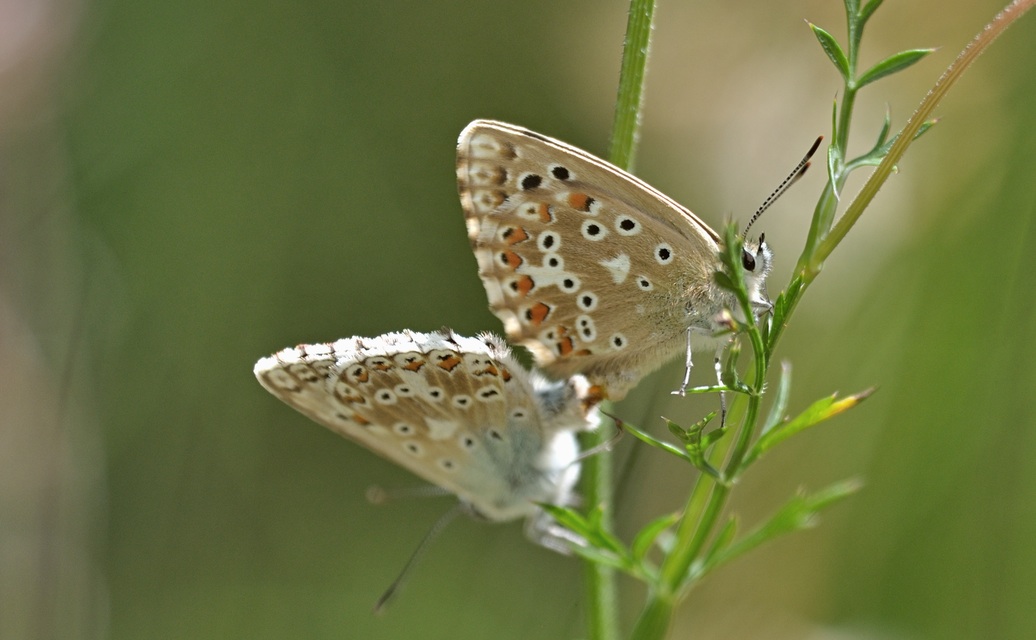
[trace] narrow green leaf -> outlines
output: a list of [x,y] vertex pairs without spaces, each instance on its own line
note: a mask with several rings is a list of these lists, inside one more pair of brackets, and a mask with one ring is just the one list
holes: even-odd
[[935,118],[926,121],[920,126],[917,132],[914,136],[914,140],[918,139],[922,135],[925,133],[939,122],[939,118]]
[[[702,446],[706,451],[729,432],[729,427],[725,425],[707,433],[702,436]],[[714,417],[716,412],[711,412],[709,415]]]
[[672,421],[665,418],[668,430],[676,437],[680,440],[685,443],[689,441],[688,430],[683,428],[683,427]]
[[828,171],[828,178],[836,199],[840,200],[840,196],[838,192],[838,187],[839,167],[841,158],[841,154],[834,144],[828,147],[827,167]]
[[820,511],[836,503],[858,491],[862,485],[859,481],[851,479],[833,484],[811,495],[800,492],[793,497],[767,521],[737,541],[721,549],[708,559],[702,573],[707,572],[740,556],[764,543],[785,534],[813,526]]
[[715,282],[722,288],[731,291],[735,291],[736,287],[734,283],[726,273],[721,271],[716,271],[713,275]]
[[778,425],[759,438],[748,457],[745,464],[755,459],[779,443],[806,429],[829,419],[857,405],[873,393],[874,387],[838,400],[835,394],[817,401],[793,419]]
[[[897,133],[897,135],[880,147],[877,152],[876,157],[879,162],[883,159],[898,138],[900,134]],[[914,136],[914,140],[918,139],[918,138],[938,123],[938,118],[925,121],[918,129],[917,133]]]
[[832,129],[831,138],[832,142],[829,146],[828,154],[830,158],[830,147],[836,145],[839,139],[838,136],[838,100],[837,93],[832,102]]
[[706,449],[708,448],[703,445],[702,436],[704,430],[709,421],[715,417],[716,413],[712,412],[687,430],[685,438],[685,447],[690,460],[693,465],[701,471],[715,478],[719,481],[723,481],[720,472],[709,463],[706,457]]
[[812,494],[808,499],[810,506],[816,513],[854,494],[862,489],[864,483],[859,479],[855,478],[851,478],[832,484]]
[[731,289],[736,291],[738,282],[743,280],[743,266],[741,257],[743,252],[743,241],[737,230],[736,224],[732,222],[724,227],[723,232],[724,242],[723,249],[720,253],[720,260],[724,267],[724,271],[732,282]]
[[875,149],[879,148],[886,142],[891,126],[891,114],[890,107],[886,104],[885,116],[882,128],[879,133]]
[[919,61],[934,51],[934,49],[928,48],[924,49],[916,49],[904,51],[893,55],[878,63],[859,77],[856,84],[857,88],[862,87],[890,74],[903,70]]
[[634,562],[639,565],[642,564],[647,554],[660,534],[674,525],[679,521],[681,513],[670,513],[657,518],[646,525],[637,533],[631,545],[631,554]]
[[882,4],[883,0],[870,0],[859,13],[858,23],[861,28],[869,19],[881,4]]
[[629,557],[629,553],[621,542],[611,534],[603,529],[603,510],[600,506],[590,511],[589,516],[585,517],[572,509],[551,504],[541,503],[541,507],[562,526],[583,538],[587,546],[569,545],[573,550],[592,549],[591,553],[608,555],[620,562],[620,568],[627,568],[632,566]]
[[770,334],[768,338],[767,349],[771,354],[775,346],[775,342],[783,333],[787,320],[787,316],[793,305],[792,301],[796,300],[802,291],[803,281],[801,275],[796,275],[788,285],[786,289],[779,294],[774,302],[774,306],[771,312],[770,322],[771,326]]
[[648,434],[629,424],[624,424],[623,428],[642,441],[652,446],[667,452],[687,462],[691,462],[689,456],[681,449],[673,445],[656,439]]
[[720,253],[720,258],[727,276],[730,276],[726,280],[729,286],[729,290],[734,293],[741,308],[745,313],[745,317],[754,318],[754,314],[749,299],[745,279],[745,272],[742,262],[743,240],[739,234],[735,223],[730,223],[724,227],[724,242],[723,249]]
[[617,569],[626,572],[631,573],[635,571],[635,567],[631,566],[626,559],[617,556],[604,550],[590,546],[583,546],[571,545],[570,548],[572,552],[588,561]]
[[781,361],[781,373],[776,390],[774,402],[761,430],[760,434],[765,435],[781,422],[786,412],[790,394],[791,376],[792,367],[789,361]]
[[599,531],[604,517],[604,510],[602,505],[598,505],[589,511],[587,515],[587,521],[588,525],[592,530]]
[[666,421],[667,427],[673,435],[686,444],[699,441],[705,428],[717,415],[717,411],[712,411],[707,414],[700,420],[695,423],[689,428],[685,428],[663,416],[662,418]]
[[624,544],[616,537],[604,528],[605,514],[603,504],[591,510],[588,516],[587,520],[591,530],[591,534],[590,539],[597,547],[609,550],[617,556],[628,558],[629,553]]
[[813,32],[821,46],[846,82],[850,81],[851,77],[851,73],[848,59],[841,47],[833,36],[825,30],[818,26],[807,21],[808,25]]
[[[878,166],[900,135],[898,133],[896,136],[862,156],[853,160],[846,165],[846,172],[852,171],[863,166]],[[938,123],[938,119],[933,119],[922,123],[914,137],[915,141],[918,138]],[[897,170],[894,166],[893,171]]]
[[592,535],[592,530],[587,520],[583,515],[572,509],[552,504],[544,503],[537,504],[552,517],[559,524],[586,539]]

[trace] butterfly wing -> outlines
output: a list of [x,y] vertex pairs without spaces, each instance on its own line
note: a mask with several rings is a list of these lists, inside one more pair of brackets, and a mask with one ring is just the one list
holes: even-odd
[[576,398],[548,410],[541,406],[535,382],[499,339],[488,335],[468,339],[445,332],[428,334],[405,332],[386,334],[373,339],[354,337],[328,344],[300,345],[259,360],[254,369],[258,380],[271,393],[306,416],[462,498],[489,520],[505,520],[532,514],[536,509],[532,502],[563,500],[577,477],[576,446],[570,430],[584,427]]
[[631,174],[570,145],[504,122],[474,121],[461,133],[458,145],[458,183],[469,234],[492,311],[503,321],[508,337],[529,347],[541,367],[558,379],[580,372],[613,399],[620,399],[644,375],[684,350],[687,326],[708,329],[724,295],[713,284],[712,274],[718,267],[719,236],[691,212]]

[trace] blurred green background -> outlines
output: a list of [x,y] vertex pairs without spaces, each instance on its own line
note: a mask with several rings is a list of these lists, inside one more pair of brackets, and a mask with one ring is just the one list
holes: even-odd
[[[528,544],[518,526],[457,521],[434,546],[386,617],[371,617],[370,607],[449,500],[419,500],[372,507],[362,497],[367,486],[413,487],[415,478],[305,419],[263,392],[251,374],[254,360],[290,344],[447,325],[464,334],[500,327],[486,307],[455,192],[454,144],[465,123],[480,116],[516,122],[601,154],[605,153],[626,14],[624,2],[200,2],[13,0],[0,15],[0,622],[0,638],[568,638],[582,633],[580,563]],[[1028,16],[979,61],[938,110],[943,121],[914,147],[806,299],[786,336],[782,353],[794,366],[793,408],[825,395],[879,385],[879,392],[858,409],[774,452],[737,489],[734,506],[747,523],[757,522],[800,486],[814,489],[850,475],[866,479],[865,491],[829,512],[820,527],[779,541],[722,570],[694,592],[677,619],[673,638],[1025,638],[1036,628],[1036,415],[1036,299],[1027,277],[1036,270],[1036,17]],[[806,17],[844,38],[843,6],[835,0],[747,4],[710,1],[660,4],[637,173],[718,226],[727,216],[744,220],[819,133],[828,133],[838,78],[802,20]],[[864,37],[865,64],[907,47],[941,46],[927,61],[862,93],[854,149],[868,147],[888,103],[898,126],[957,52],[1002,6],[995,1],[945,2],[885,2]],[[690,472],[656,451],[644,451],[622,481],[616,517],[622,534],[683,503]],[[815,169],[760,224],[778,255],[770,295],[787,281],[824,176]],[[667,394],[682,372],[676,363],[648,379],[618,410],[625,418],[662,433],[658,414],[689,422],[713,407],[714,399],[676,400]],[[624,621],[633,618],[644,597],[639,585],[623,581]]]

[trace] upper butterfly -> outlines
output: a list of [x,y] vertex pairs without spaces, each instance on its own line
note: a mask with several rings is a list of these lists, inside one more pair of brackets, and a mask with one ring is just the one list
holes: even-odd
[[[331,344],[301,345],[259,360],[253,369],[260,383],[275,396],[312,419],[456,495],[474,514],[490,520],[505,520],[542,514],[535,502],[566,504],[579,474],[578,449],[574,432],[595,427],[596,414],[587,410],[578,386],[585,391],[586,381],[549,382],[516,361],[502,340],[489,334],[467,339],[446,330],[427,334],[407,331],[370,338],[352,337]],[[548,545],[550,524],[531,518],[529,536]]]
[[[530,348],[539,366],[558,379],[581,373],[595,386],[594,393],[618,401],[643,377],[679,353],[686,353],[690,365],[690,350],[719,345],[712,337],[720,328],[716,318],[725,307],[737,311],[736,297],[716,284],[712,275],[720,268],[720,236],[690,211],[631,174],[578,148],[514,125],[476,119],[459,136],[457,167],[459,190],[469,234],[492,311],[501,319],[509,338]],[[756,315],[772,307],[762,287],[771,265],[771,252],[763,241],[746,244],[742,258],[750,300]]]

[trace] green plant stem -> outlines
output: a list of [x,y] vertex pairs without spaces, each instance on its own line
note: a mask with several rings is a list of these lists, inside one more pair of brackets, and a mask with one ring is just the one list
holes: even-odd
[[[870,176],[838,222],[831,226],[837,206],[834,189],[841,190],[848,175],[840,171],[833,189],[829,183],[817,204],[806,245],[796,267],[792,282],[799,281],[799,286],[794,287],[790,284],[786,291],[795,292],[787,297],[788,315],[796,307],[804,292],[821,271],[825,261],[854,225],[893,171],[920,129],[931,116],[936,106],[972,63],[1005,30],[1036,4],[1036,0],[1015,0],[996,16],[965,48],[945,71],[914,112],[885,156]],[[838,135],[834,143],[844,152],[848,141],[849,123],[846,117],[852,108],[853,87],[847,85],[839,114]],[[784,327],[772,327],[768,346],[771,352],[775,347]],[[850,68],[855,74],[855,53],[859,43],[857,39],[850,48]],[[859,36],[855,29],[850,28],[850,40]]]
[[[614,569],[600,563],[584,562],[585,576],[584,584],[587,612],[587,637],[592,640],[616,640],[619,636],[616,575]],[[603,452],[589,458],[584,462],[583,481],[583,492],[588,505],[611,505],[613,468],[610,452]],[[596,435],[596,444],[602,443],[610,437],[610,430],[602,426]],[[602,517],[606,519],[602,526],[608,530],[612,529],[609,510],[605,510]]]
[[[672,552],[664,559],[656,589],[650,593],[648,602],[637,621],[632,637],[638,640],[652,640],[664,637],[675,605],[692,582],[688,580],[693,564],[698,558],[719,522],[732,487],[727,481],[739,470],[753,439],[760,403],[759,388],[766,369],[765,346],[758,328],[754,324],[748,328],[756,356],[753,385],[755,393],[748,397],[748,407],[726,464],[722,483],[704,474],[699,476],[692,490],[677,530]],[[713,455],[717,460],[725,457],[731,440],[722,440]]]
[[981,53],[985,51],[1000,34],[1036,4],[1036,0],[1015,0],[996,16],[967,46],[951,64],[928,93],[906,124],[884,158],[870,176],[838,222],[821,242],[802,274],[807,284],[818,275],[826,259],[854,225],[893,171],[921,127],[929,118],[943,97]]
[[631,635],[631,640],[654,640],[665,638],[674,612],[675,599],[673,594],[651,593],[648,602],[641,614]]
[[[838,126],[834,143],[843,155],[839,159],[840,163],[844,162],[844,154],[847,148],[848,142],[848,136],[855,104],[857,89],[851,84],[845,88],[842,100],[841,108],[839,109]],[[852,69],[854,73],[856,69]]]
[[[616,105],[608,159],[617,166],[626,170],[632,170],[642,109],[647,60],[649,55],[655,4],[654,0],[631,0],[619,79]],[[585,562],[585,589],[587,608],[587,637],[591,640],[616,640],[619,636],[616,575],[613,569],[600,563]],[[612,461],[610,453],[605,452],[588,459],[585,464],[583,491],[589,505],[612,505]],[[605,509],[603,516],[602,529],[612,531],[611,510]],[[602,443],[608,435],[602,432],[597,438]]]
[[639,140],[639,128],[642,109],[647,62],[649,56],[655,5],[655,0],[631,0],[623,52],[609,155],[609,160],[615,165],[631,172],[634,166],[636,145]]
[[[850,74],[836,119],[835,151],[832,181],[825,189],[818,203],[808,241],[784,296],[785,318],[789,316],[807,288],[820,272],[824,261],[841,241],[880,188],[943,96],[973,61],[1010,25],[1035,4],[1036,0],[1015,0],[975,38],[947,70],[919,106],[849,208],[835,224],[837,196],[848,175],[844,158],[856,94],[855,78],[856,59],[865,20],[850,18]],[[740,472],[755,435],[760,407],[760,396],[769,358],[784,330],[784,326],[770,326],[765,343],[758,327],[751,322],[748,331],[752,342],[755,366],[746,410],[735,438],[720,440],[711,458],[726,461],[719,479],[702,474],[694,485],[675,533],[675,541],[660,568],[658,581],[654,584],[631,636],[638,640],[657,640],[666,636],[676,605],[697,576],[694,563],[698,562],[723,513],[733,481]],[[631,10],[610,156],[618,165],[628,167],[632,163],[642,92],[643,75],[650,35],[652,5],[634,0]],[[872,1],[867,6],[873,10],[877,5]]]

